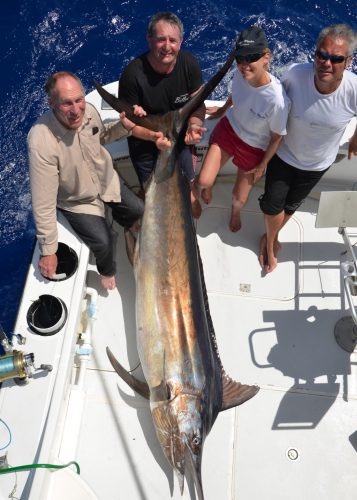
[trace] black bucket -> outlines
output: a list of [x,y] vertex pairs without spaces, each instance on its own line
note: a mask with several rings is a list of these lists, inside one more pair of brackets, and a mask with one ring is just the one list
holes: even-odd
[[44,336],[50,336],[59,332],[63,327],[67,319],[68,314],[66,304],[60,299],[52,295],[42,295],[29,307],[27,314],[27,322],[30,329],[35,333]]
[[52,278],[45,278],[51,281],[63,281],[71,277],[76,271],[78,267],[78,257],[76,252],[72,248],[65,244],[59,241],[58,245],[58,249],[56,253],[58,261],[56,273]]

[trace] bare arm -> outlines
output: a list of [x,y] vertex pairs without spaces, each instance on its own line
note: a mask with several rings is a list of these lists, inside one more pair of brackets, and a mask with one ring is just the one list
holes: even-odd
[[263,158],[261,162],[253,169],[248,172],[254,173],[254,178],[258,178],[262,176],[266,170],[268,162],[269,162],[276,152],[280,143],[282,139],[281,135],[271,132],[271,139],[268,146]]
[[348,154],[348,159],[352,159],[352,155],[357,156],[357,125],[355,131],[353,135],[350,139],[349,141]]
[[225,113],[229,107],[231,107],[233,103],[232,100],[232,96],[229,96],[223,106],[217,106],[207,107],[206,112],[210,115],[208,119],[216,119],[222,117]]
[[[185,137],[185,144],[190,145],[199,143],[202,139],[204,134],[207,130],[207,128],[203,127],[204,120],[205,118],[206,108],[203,102],[193,113],[189,118],[188,125]],[[200,89],[199,89],[190,96],[192,97],[198,93]]]
[[[135,124],[125,116],[125,111],[120,114],[120,121],[116,121],[115,123],[106,124],[102,124],[100,139],[102,145],[111,143],[115,141],[131,135],[144,140],[155,142],[158,149],[165,150],[169,149],[171,146],[171,142],[166,138],[162,132],[155,132],[144,127]],[[134,113],[138,116],[146,116],[146,112],[139,106],[134,106]]]
[[[121,121],[126,130],[130,133],[135,137],[145,140],[155,142],[157,148],[164,151],[170,149],[171,145],[171,141],[161,132],[155,132],[150,130],[146,128],[135,124],[125,116],[124,112],[120,114]],[[145,116],[146,112],[139,106],[135,106],[136,110],[135,109],[134,113],[139,116]],[[139,112],[135,111],[139,108]]]
[[35,147],[31,147],[31,139],[30,141],[29,148],[30,178],[33,214],[36,226],[36,233],[39,244],[41,256],[38,265],[41,274],[47,277],[51,277],[56,272],[57,264],[57,257],[55,254],[58,245],[57,234],[57,218],[56,211],[58,184],[58,175],[57,166],[54,158],[46,156],[46,152],[42,153]]

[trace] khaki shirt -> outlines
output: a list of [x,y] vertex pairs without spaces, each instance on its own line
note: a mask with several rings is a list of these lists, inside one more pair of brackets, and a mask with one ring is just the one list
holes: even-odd
[[104,217],[104,202],[120,202],[120,185],[118,176],[113,167],[112,158],[103,145],[129,135],[127,131],[119,121],[105,126],[93,105],[87,103],[82,125],[78,130],[67,129],[56,118],[52,111],[45,113],[32,127],[27,137],[30,171],[30,180],[32,199],[32,205],[36,228],[37,237],[42,255],[53,255],[57,250],[57,228],[56,207],[74,212],[97,215]]

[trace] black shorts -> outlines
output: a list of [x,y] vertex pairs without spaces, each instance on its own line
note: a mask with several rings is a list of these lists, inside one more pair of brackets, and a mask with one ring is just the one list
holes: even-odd
[[288,164],[276,155],[270,160],[266,173],[264,194],[259,199],[260,207],[263,213],[269,215],[277,215],[283,211],[288,215],[292,215],[298,208],[314,187],[329,168],[322,171],[309,171],[299,169]]

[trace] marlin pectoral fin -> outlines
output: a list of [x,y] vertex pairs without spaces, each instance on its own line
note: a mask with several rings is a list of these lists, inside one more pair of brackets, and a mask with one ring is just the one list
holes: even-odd
[[142,382],[129,373],[117,360],[107,346],[106,351],[109,359],[113,367],[118,374],[130,387],[144,398],[149,399],[150,397],[150,391],[148,386],[146,382]]
[[150,401],[155,402],[169,401],[171,397],[169,385],[164,381],[162,381],[158,386],[151,388],[150,395]]
[[261,389],[257,386],[244,385],[240,383],[233,380],[224,373],[223,372],[222,377],[223,394],[221,411],[237,406],[243,403],[251,398]]

